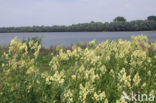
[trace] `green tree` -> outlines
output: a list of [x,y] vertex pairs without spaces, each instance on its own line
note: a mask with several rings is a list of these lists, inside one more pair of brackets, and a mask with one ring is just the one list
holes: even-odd
[[119,16],[117,17],[112,21],[117,22],[126,22],[126,19],[123,17]]
[[148,16],[147,19],[148,20],[156,21],[156,16]]

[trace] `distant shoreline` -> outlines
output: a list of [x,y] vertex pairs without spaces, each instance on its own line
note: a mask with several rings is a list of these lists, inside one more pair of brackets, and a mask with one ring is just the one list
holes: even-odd
[[[71,32],[71,33],[74,33],[75,32],[75,33],[88,32],[90,33],[90,32],[156,32],[156,30],[149,30],[149,31],[145,30],[145,31],[65,31],[65,33],[68,33],[68,32],[70,33]],[[0,33],[61,33],[61,32],[0,32]],[[62,33],[64,33],[62,32]]]
[[149,17],[145,20],[141,20],[125,21],[127,20],[122,17],[119,17],[115,18],[113,22],[104,22],[106,23],[100,22],[96,22],[92,21],[88,23],[84,23],[74,24],[66,26],[67,25],[62,25],[44,26],[30,26],[12,27],[0,27],[0,33],[18,33],[41,32],[134,32],[151,31],[156,31],[156,16],[153,17],[153,19],[150,19]]

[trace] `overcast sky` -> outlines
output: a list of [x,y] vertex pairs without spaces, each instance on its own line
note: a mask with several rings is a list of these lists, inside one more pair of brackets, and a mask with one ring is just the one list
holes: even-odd
[[152,15],[156,15],[156,0],[0,0],[0,27],[5,26],[23,26],[44,25],[48,25],[46,26],[55,25],[68,25],[72,24],[88,22],[93,21],[97,21],[104,22],[108,21],[109,22],[113,20],[116,16],[124,16],[127,20],[146,19],[147,16]]

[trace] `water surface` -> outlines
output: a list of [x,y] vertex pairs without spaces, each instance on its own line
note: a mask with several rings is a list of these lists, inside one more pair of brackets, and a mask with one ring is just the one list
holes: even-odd
[[82,42],[83,43],[93,40],[99,41],[99,42],[107,40],[115,40],[121,38],[126,40],[130,40],[132,35],[147,35],[150,41],[151,40],[155,40],[156,42],[156,31],[151,31],[149,32],[46,32],[28,33],[0,33],[0,45],[9,45],[10,41],[14,38],[17,37],[21,40],[26,39],[29,37],[35,37],[37,36],[42,38],[42,45],[45,47],[55,46],[59,44],[60,45],[66,46],[69,45]]

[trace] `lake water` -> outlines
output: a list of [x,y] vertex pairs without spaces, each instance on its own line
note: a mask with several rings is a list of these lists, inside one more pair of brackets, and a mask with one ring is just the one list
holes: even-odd
[[60,45],[65,46],[77,43],[83,42],[84,43],[93,40],[99,41],[99,42],[107,40],[115,40],[121,38],[126,40],[130,40],[132,35],[142,35],[140,34],[147,35],[149,39],[149,40],[153,40],[156,41],[156,31],[152,31],[148,32],[50,32],[32,33],[0,33],[0,45],[8,45],[13,38],[17,37],[21,40],[26,39],[29,37],[35,37],[37,36],[42,38],[42,45],[45,47],[55,46],[59,44]]

